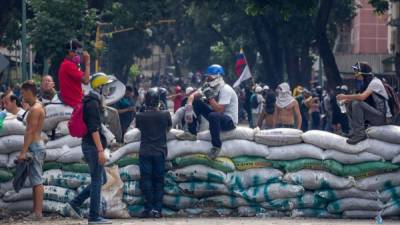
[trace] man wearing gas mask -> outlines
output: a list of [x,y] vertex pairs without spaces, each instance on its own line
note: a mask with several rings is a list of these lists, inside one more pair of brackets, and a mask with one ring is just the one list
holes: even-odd
[[[225,83],[223,77],[225,73],[222,66],[215,64],[208,67],[205,75],[206,81],[201,89],[191,94],[188,99],[185,116],[188,126],[192,126],[189,130],[193,133],[190,135],[184,134],[176,138],[181,139],[185,139],[185,137],[196,135],[196,128],[197,124],[192,120],[193,116],[193,111],[197,116],[201,115],[209,121],[209,128],[211,136],[211,141],[213,146],[208,156],[213,159],[217,157],[221,149],[222,144],[220,138],[220,131],[227,131],[235,129],[238,122],[238,98],[235,92],[231,86]],[[193,140],[193,137],[188,139]]]
[[[64,104],[74,107],[79,104],[82,100],[83,96],[82,84],[88,84],[90,75],[90,55],[85,51],[83,51],[82,46],[77,40],[72,40],[65,44],[64,48],[66,52],[66,56],[60,67],[58,75],[59,77],[60,93],[61,99]],[[80,68],[81,59],[81,55],[83,55],[83,61],[85,68],[84,73]]]
[[351,129],[351,133],[350,137],[346,142],[350,144],[356,144],[361,141],[366,139],[367,137],[365,130],[366,121],[369,126],[378,126],[386,124],[386,118],[392,117],[388,103],[388,94],[381,80],[373,75],[371,67],[365,62],[357,62],[353,67],[355,74],[357,94],[350,95],[340,94],[336,97],[339,104],[347,103],[347,114],[349,118]]

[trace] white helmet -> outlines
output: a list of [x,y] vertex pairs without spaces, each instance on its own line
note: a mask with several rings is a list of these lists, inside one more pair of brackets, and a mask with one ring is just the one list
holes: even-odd
[[192,87],[187,87],[185,91],[186,95],[188,95],[194,91],[195,89]]
[[263,88],[264,91],[266,91],[270,89],[268,85],[265,85]]

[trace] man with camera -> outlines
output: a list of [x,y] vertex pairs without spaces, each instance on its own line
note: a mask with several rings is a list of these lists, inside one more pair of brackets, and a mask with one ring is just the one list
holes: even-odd
[[[211,141],[213,146],[208,156],[213,159],[217,157],[221,149],[222,143],[221,144],[220,133],[222,131],[227,131],[235,129],[238,122],[238,98],[232,87],[224,82],[223,76],[225,75],[223,67],[219,65],[216,64],[209,66],[205,75],[206,81],[202,88],[200,90],[193,93],[189,96],[186,108],[186,115],[188,126],[195,126],[188,130],[196,131],[197,123],[193,122],[193,111],[197,117],[201,115],[209,121],[209,128],[211,136]],[[178,135],[177,139],[185,139],[188,135],[184,134],[182,135]],[[195,132],[191,134],[194,136]]]

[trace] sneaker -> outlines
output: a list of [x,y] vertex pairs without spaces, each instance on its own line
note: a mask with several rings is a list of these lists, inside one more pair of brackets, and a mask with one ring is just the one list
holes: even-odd
[[221,150],[221,148],[216,147],[212,147],[209,153],[207,154],[210,159],[215,159],[217,157]]
[[82,219],[82,216],[79,208],[74,206],[74,205],[70,203],[66,203],[66,208],[69,213],[69,215],[71,218],[78,219]]
[[41,221],[43,220],[43,216],[41,216],[43,215],[39,216],[34,213],[29,214],[27,217],[25,217],[26,220],[31,221]]
[[161,212],[156,210],[152,210],[150,213],[151,217],[154,218],[159,219],[157,218],[162,218],[163,217]]
[[176,138],[179,140],[185,141],[183,140],[191,141],[195,141],[197,140],[197,136],[192,134],[188,132],[184,132],[184,133],[176,135]]
[[352,136],[351,138],[347,139],[347,143],[349,144],[354,145],[362,141],[367,139],[367,136],[365,135],[358,135],[356,136]]
[[89,225],[104,224],[112,224],[112,221],[107,220],[101,217],[97,217],[99,218],[93,220],[89,220],[88,223]]

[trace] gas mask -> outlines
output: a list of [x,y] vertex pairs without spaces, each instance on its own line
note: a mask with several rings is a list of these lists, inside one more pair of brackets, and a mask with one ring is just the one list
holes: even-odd
[[81,59],[80,55],[77,55],[73,57],[72,60],[74,63],[78,65],[79,63],[80,65]]

